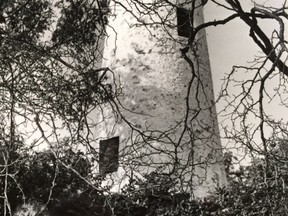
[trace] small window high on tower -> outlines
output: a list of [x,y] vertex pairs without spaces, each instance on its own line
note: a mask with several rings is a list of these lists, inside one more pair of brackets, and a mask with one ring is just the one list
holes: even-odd
[[99,172],[102,174],[110,173],[115,172],[118,170],[119,162],[119,137],[114,137],[109,139],[100,141],[99,161]]
[[176,10],[177,16],[177,21],[178,35],[180,36],[187,37],[187,39],[190,35],[191,28],[190,21],[190,11],[186,9],[178,7],[177,8],[177,12]]

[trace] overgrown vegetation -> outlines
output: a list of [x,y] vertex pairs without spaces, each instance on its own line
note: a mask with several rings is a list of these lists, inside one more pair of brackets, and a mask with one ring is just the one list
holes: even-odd
[[[190,84],[195,86],[196,98],[205,87],[197,74],[198,66],[191,60],[198,60],[198,33],[209,27],[223,25],[238,18],[249,27],[250,38],[258,47],[262,54],[256,57],[252,66],[237,66],[227,75],[219,100],[224,98],[227,103],[222,112],[228,119],[228,123],[222,128],[226,137],[252,159],[251,165],[233,169],[235,159],[231,153],[226,153],[225,158],[228,186],[224,188],[219,188],[204,199],[195,199],[191,194],[175,191],[175,181],[170,174],[155,171],[140,178],[134,176],[120,193],[111,193],[110,188],[101,186],[106,177],[97,173],[99,158],[98,149],[93,146],[100,138],[91,135],[93,127],[97,127],[99,122],[104,122],[105,114],[89,119],[89,114],[97,109],[103,114],[108,105],[118,120],[127,123],[139,142],[130,148],[137,153],[143,143],[150,145],[149,151],[134,155],[125,152],[130,158],[122,164],[137,167],[151,165],[148,159],[152,154],[165,153],[175,160],[173,166],[179,168],[179,142],[184,140],[184,145],[192,144],[195,140],[200,141],[209,139],[201,137],[201,133],[209,131],[209,124],[199,130],[190,125],[189,104],[187,99],[186,116],[182,122],[177,122],[177,127],[184,125],[183,133],[189,134],[189,140],[180,139],[178,143],[174,141],[174,132],[168,128],[163,131],[153,131],[147,126],[146,130],[124,118],[117,108],[117,96],[123,92],[109,79],[108,73],[114,77],[113,70],[101,67],[103,39],[106,35],[105,26],[109,26],[106,15],[113,15],[106,1],[82,0],[1,0],[0,6],[0,214],[4,216],[12,215],[24,203],[36,203],[47,208],[51,214],[98,215],[136,215],[167,215],[208,215],[288,215],[288,200],[287,143],[277,144],[278,140],[288,136],[287,120],[274,118],[266,108],[266,104],[280,104],[283,108],[288,108],[287,99],[288,70],[286,65],[287,55],[287,41],[284,27],[288,20],[286,0],[276,7],[260,3],[252,5],[248,10],[237,0],[216,1],[192,1],[188,19],[193,20],[197,8],[212,4],[230,12],[229,16],[194,26],[193,22],[189,23],[191,28],[187,42],[181,42],[182,49],[178,54],[188,62],[193,73]],[[159,27],[165,30],[175,26],[171,20],[159,13],[159,9],[170,7],[169,16],[177,9],[173,1],[160,1],[146,5],[141,1],[134,0],[126,3],[139,9],[138,13],[122,5],[126,12],[138,20],[135,26],[144,25],[146,29]],[[268,20],[276,24],[272,32],[266,32],[261,23]],[[146,23],[144,18],[148,13],[157,16],[155,23]],[[175,146],[174,151],[163,152],[161,144]],[[203,110],[202,102],[197,101],[195,117]],[[192,148],[188,163],[195,165],[194,154],[196,150]],[[163,142],[156,148],[153,144],[161,138]],[[178,43],[171,35],[167,34],[168,39]],[[243,79],[243,72],[250,75]],[[187,97],[191,94],[187,87]],[[189,58],[188,51],[194,56]],[[204,159],[201,164],[209,163]],[[234,92],[237,87],[241,91]],[[158,152],[150,152],[151,148]]]
[[[26,171],[25,178],[19,181],[24,186],[23,190],[27,195],[27,200],[43,205],[46,204],[52,216],[54,215],[68,213],[73,216],[99,215],[108,216],[122,216],[126,215],[137,216],[183,216],[188,215],[203,216],[207,216],[262,215],[287,215],[288,190],[287,186],[288,182],[287,164],[282,162],[275,162],[265,169],[263,158],[255,158],[251,165],[240,167],[240,169],[234,170],[233,165],[233,155],[229,152],[225,154],[226,162],[226,166],[230,171],[226,173],[229,180],[229,185],[225,188],[218,188],[207,197],[203,199],[195,199],[188,193],[179,193],[175,191],[174,182],[169,176],[155,172],[148,174],[143,178],[137,178],[130,182],[127,186],[122,189],[121,193],[104,193],[82,184],[73,177],[73,174],[60,172],[55,183],[54,192],[48,203],[44,195],[49,187],[49,183],[52,179],[54,174],[54,168],[49,173],[49,166],[51,169],[51,158],[47,152],[37,159],[41,161],[41,165],[22,168]],[[86,172],[87,164],[80,161],[75,164],[75,160],[71,160],[69,164],[73,166],[78,166],[77,170]],[[41,177],[46,169],[45,177],[47,186]],[[11,195],[15,196],[15,188],[11,188]],[[71,158],[76,158],[76,154],[71,153],[66,156],[74,156]],[[20,199],[15,203],[19,204],[23,201]],[[26,188],[30,188],[31,192],[27,193]],[[41,175],[36,179],[33,177]]]

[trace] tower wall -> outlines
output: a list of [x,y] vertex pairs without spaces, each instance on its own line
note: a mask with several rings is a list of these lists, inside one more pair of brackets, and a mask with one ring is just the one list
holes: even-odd
[[[127,182],[127,176],[137,175],[154,171],[167,173],[175,179],[180,190],[193,190],[196,196],[206,195],[209,190],[226,183],[222,157],[217,118],[214,102],[213,86],[207,44],[204,30],[197,36],[197,43],[191,44],[187,55],[193,62],[194,70],[185,59],[180,49],[188,45],[188,38],[178,36],[177,25],[176,4],[182,8],[191,9],[191,2],[187,4],[175,1],[170,4],[164,2],[147,0],[141,4],[128,0],[110,3],[111,14],[107,28],[107,36],[104,47],[103,67],[108,67],[110,80],[117,86],[118,98],[115,104],[109,104],[102,110],[95,110],[90,116],[97,125],[92,134],[100,140],[118,136],[120,141],[119,157],[120,167],[117,172],[111,174],[111,184],[117,182]],[[192,23],[197,26],[203,22],[203,15],[201,6],[196,2],[195,19]],[[122,116],[116,114],[119,110]]]

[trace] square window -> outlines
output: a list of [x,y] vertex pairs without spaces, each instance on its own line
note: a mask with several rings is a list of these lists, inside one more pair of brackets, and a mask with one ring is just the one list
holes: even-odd
[[189,38],[191,30],[190,19],[190,11],[186,9],[178,7],[177,8],[177,12],[176,10],[177,16],[177,21],[178,35],[181,36]]
[[119,162],[119,137],[114,137],[109,139],[100,141],[99,161],[99,172],[102,174],[110,173],[115,172],[118,170]]

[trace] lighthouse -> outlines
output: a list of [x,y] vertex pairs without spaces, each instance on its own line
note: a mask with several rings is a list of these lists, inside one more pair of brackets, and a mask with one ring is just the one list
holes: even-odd
[[140,178],[145,174],[153,172],[166,175],[175,180],[175,186],[181,191],[188,191],[201,198],[217,187],[225,185],[226,181],[223,162],[223,158],[216,111],[214,100],[213,86],[205,30],[200,30],[191,42],[191,35],[196,27],[203,23],[203,14],[202,1],[194,1],[172,0],[168,1],[152,0],[135,1],[131,0],[110,1],[109,7],[110,13],[106,30],[102,67],[106,69],[108,79],[116,93],[116,97],[114,101],[90,113],[91,120],[96,127],[92,129],[93,135],[99,154],[99,173],[105,175],[108,180],[106,184],[114,185],[118,189],[135,177]]

